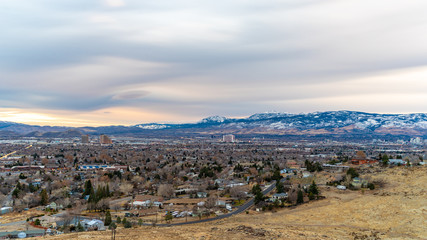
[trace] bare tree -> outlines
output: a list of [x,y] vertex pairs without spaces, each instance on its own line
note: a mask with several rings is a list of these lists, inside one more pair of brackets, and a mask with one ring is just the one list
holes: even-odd
[[2,193],[0,191],[0,204],[3,205],[3,203],[6,198],[6,196]]
[[171,198],[175,193],[173,186],[170,184],[161,184],[158,189],[158,195],[159,195],[165,198]]
[[125,194],[126,195],[132,194],[131,193],[133,189],[133,185],[129,183],[124,183],[122,184],[121,184],[119,188],[121,193]]
[[63,228],[66,229],[67,229],[67,228],[70,224],[73,218],[73,216],[69,213],[71,212],[67,211],[65,213],[61,215],[61,219],[63,222]]
[[217,201],[218,200],[216,196],[211,195],[211,196],[208,197],[205,203],[205,207],[207,208],[208,212],[209,215],[211,211],[211,210],[215,208]]
[[109,202],[110,204],[110,199],[106,199],[104,198],[102,199],[97,203],[96,204],[97,209],[99,209],[103,211],[104,211],[110,208]]
[[231,187],[230,192],[231,196],[236,199],[240,201],[242,199],[246,196],[246,195],[242,187],[241,186],[237,186],[232,188]]

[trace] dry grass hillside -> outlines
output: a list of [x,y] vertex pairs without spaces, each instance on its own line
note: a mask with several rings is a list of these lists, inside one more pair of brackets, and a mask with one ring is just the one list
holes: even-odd
[[[425,167],[408,169],[401,167],[387,170],[383,172],[370,174],[371,179],[384,184],[381,189],[370,191],[347,191],[341,192],[334,189],[323,189],[326,199],[307,204],[291,209],[284,209],[276,212],[243,214],[215,222],[185,226],[164,228],[144,227],[132,229],[119,229],[116,239],[249,239],[427,239],[427,200],[426,195],[427,171]],[[51,237],[47,239],[111,239],[110,231],[103,232],[89,232]]]

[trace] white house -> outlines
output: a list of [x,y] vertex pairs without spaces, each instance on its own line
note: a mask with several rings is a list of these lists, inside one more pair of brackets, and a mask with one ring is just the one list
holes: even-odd
[[275,193],[275,195],[274,193],[272,197],[275,201],[276,199],[279,200],[286,199],[288,196],[288,194],[286,193]]
[[135,201],[132,203],[134,207],[139,207],[137,206],[146,207],[152,207],[150,206],[158,207],[162,205],[162,202],[156,201],[147,200],[145,201]]
[[105,225],[104,227],[104,222],[100,220],[95,219],[89,220],[90,219],[85,219],[81,221],[81,225],[87,230],[106,230]]

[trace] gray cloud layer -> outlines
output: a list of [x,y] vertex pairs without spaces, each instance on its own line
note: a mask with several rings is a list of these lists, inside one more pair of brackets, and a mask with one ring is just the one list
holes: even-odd
[[[0,41],[0,108],[36,108],[91,111],[116,107],[130,107],[144,111],[154,111],[199,117],[212,114],[243,115],[272,109],[291,112],[340,109],[342,108],[381,112],[427,111],[425,104],[408,100],[407,95],[420,94],[420,100],[427,98],[421,90],[426,86],[422,77],[411,78],[413,89],[407,83],[408,79],[393,79],[397,75],[407,78],[412,72],[423,71],[427,61],[426,29],[427,25],[427,2],[419,0],[412,1],[380,0],[376,1],[358,0],[340,1],[336,0],[232,1],[196,1],[190,0],[164,1],[110,0],[102,1],[68,1],[39,0],[35,1],[3,1],[0,5],[0,27],[2,34]],[[392,104],[378,97],[399,96],[399,104]],[[391,78],[380,80],[374,77],[383,75]],[[403,71],[394,75],[395,70]]]

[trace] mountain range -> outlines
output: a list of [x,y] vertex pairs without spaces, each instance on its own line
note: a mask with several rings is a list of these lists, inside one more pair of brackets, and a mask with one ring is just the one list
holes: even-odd
[[174,137],[219,136],[223,134],[234,134],[243,138],[258,137],[320,138],[328,137],[333,138],[350,139],[397,138],[422,137],[427,136],[427,114],[423,113],[405,114],[384,114],[347,111],[329,111],[325,112],[303,113],[298,114],[286,113],[260,113],[244,118],[228,118],[220,116],[211,116],[196,123],[176,124],[165,124],[157,123],[141,124],[130,126],[79,127],[37,126],[11,122],[0,122],[0,137],[44,137],[48,138],[63,137],[77,137],[83,134],[97,135],[106,134],[117,136],[150,137]]

